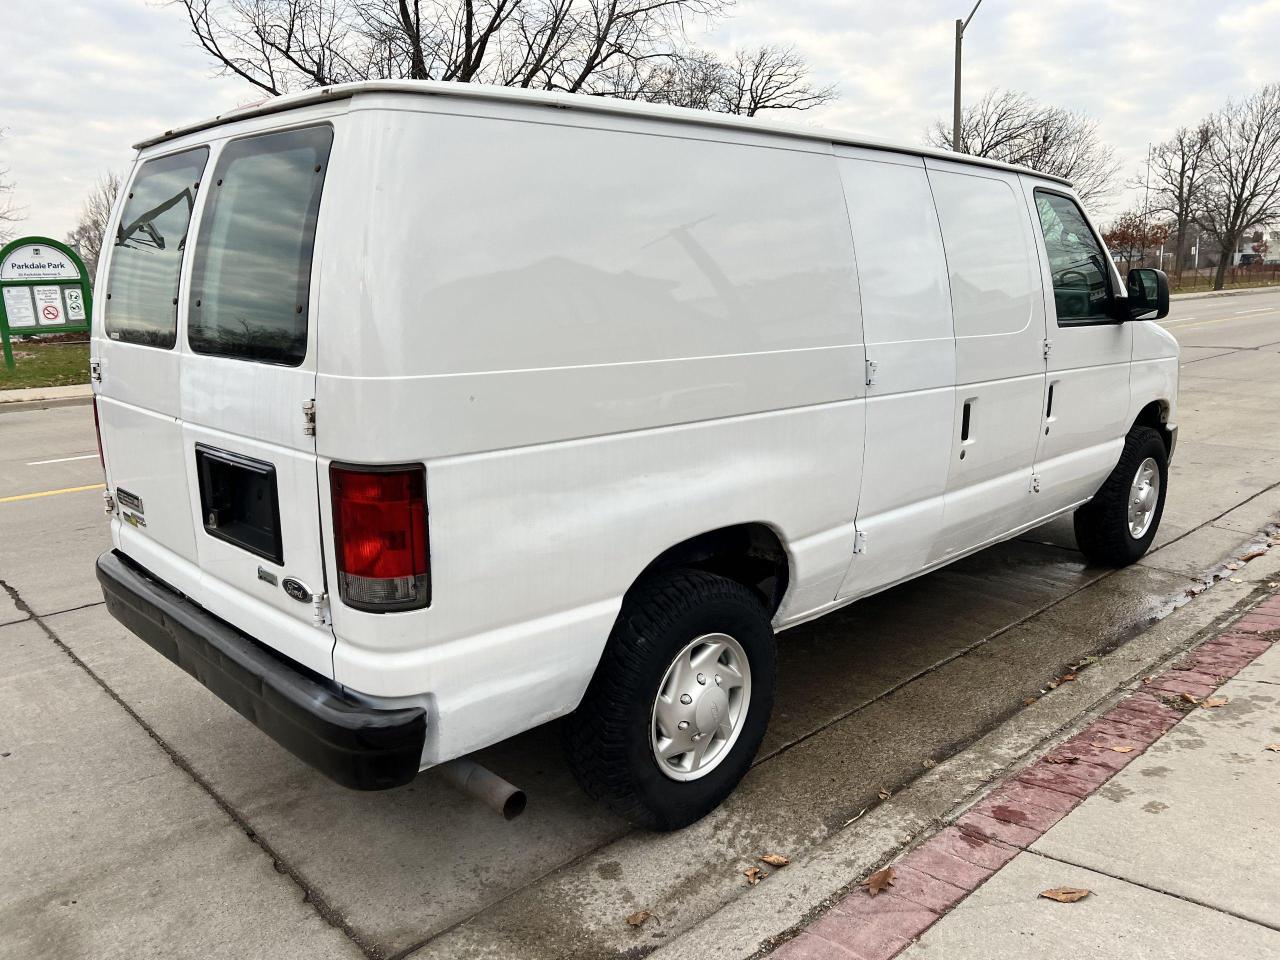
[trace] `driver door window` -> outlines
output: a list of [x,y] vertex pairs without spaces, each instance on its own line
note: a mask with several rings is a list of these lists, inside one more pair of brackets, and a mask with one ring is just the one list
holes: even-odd
[[1059,326],[1109,322],[1110,275],[1106,261],[1106,254],[1096,239],[1078,205],[1068,197],[1036,190],[1035,200],[1051,272],[1055,308]]

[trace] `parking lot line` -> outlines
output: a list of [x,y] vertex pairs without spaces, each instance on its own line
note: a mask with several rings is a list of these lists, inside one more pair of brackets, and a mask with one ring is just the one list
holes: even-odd
[[25,465],[32,466],[61,463],[94,458],[98,456],[97,452],[87,454],[30,462]]
[[46,497],[60,494],[102,489],[106,486],[102,483],[58,489],[4,497],[0,497],[0,504]]

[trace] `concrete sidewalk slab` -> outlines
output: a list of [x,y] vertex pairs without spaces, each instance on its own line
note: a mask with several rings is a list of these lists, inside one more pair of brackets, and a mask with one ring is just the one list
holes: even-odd
[[254,956],[363,957],[355,945],[305,902],[302,889],[274,869],[272,861],[109,695],[32,621],[0,626],[0,805],[0,860],[6,880],[0,887],[0,958],[56,957],[62,960],[121,958],[240,958]]
[[[1229,701],[1216,709],[1195,708],[1173,729],[1032,846],[1031,850],[1128,880],[1275,927],[1280,927],[1280,846],[1275,817],[1277,785],[1280,780],[1280,753],[1267,752],[1264,746],[1277,740],[1275,729],[1280,720],[1280,689],[1271,691],[1246,681],[1232,680],[1213,694]],[[1230,828],[1221,828],[1228,810]]]
[[[1023,852],[900,955],[900,960],[1122,960],[1168,960],[1175,957],[1224,956],[1265,960],[1280,958],[1280,932],[1085,869]],[[1074,904],[1064,904],[1039,897],[1042,891],[1063,885],[1091,890],[1092,895]]]
[[[1247,666],[1238,675],[1235,680],[1280,685],[1280,644],[1276,644]],[[1280,742],[1280,718],[1277,718],[1277,725],[1274,729],[1275,736],[1270,742]],[[1280,780],[1280,773],[1276,779]],[[1276,693],[1280,694],[1279,688]]]

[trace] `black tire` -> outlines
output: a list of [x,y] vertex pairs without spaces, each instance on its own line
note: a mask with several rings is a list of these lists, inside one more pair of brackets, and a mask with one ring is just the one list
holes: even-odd
[[[1150,427],[1134,426],[1128,434],[1119,462],[1092,500],[1075,511],[1074,528],[1079,549],[1092,564],[1121,567],[1134,563],[1146,553],[1155,537],[1162,516],[1168,484],[1167,448],[1160,434]],[[1160,483],[1154,515],[1144,536],[1135,539],[1129,527],[1128,509],[1131,486],[1140,466],[1148,458],[1153,458],[1158,468]]]
[[[726,578],[698,570],[676,569],[647,578],[628,593],[595,674],[578,709],[564,721],[564,744],[570,767],[585,792],[635,824],[654,830],[673,830],[695,822],[720,804],[746,774],[757,752],[771,714],[776,668],[774,637],[768,611],[753,590]],[[751,673],[751,694],[741,730],[725,756],[701,778],[684,781],[671,779],[660,770],[650,745],[653,703],[668,667],[688,642],[707,633],[724,633],[736,639],[746,654]]]

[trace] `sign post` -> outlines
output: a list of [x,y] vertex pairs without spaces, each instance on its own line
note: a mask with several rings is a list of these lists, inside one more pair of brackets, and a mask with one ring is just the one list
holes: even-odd
[[10,370],[16,368],[10,337],[73,332],[89,332],[91,313],[91,282],[81,258],[68,246],[46,237],[27,237],[14,240],[0,249],[0,337],[5,367]]

